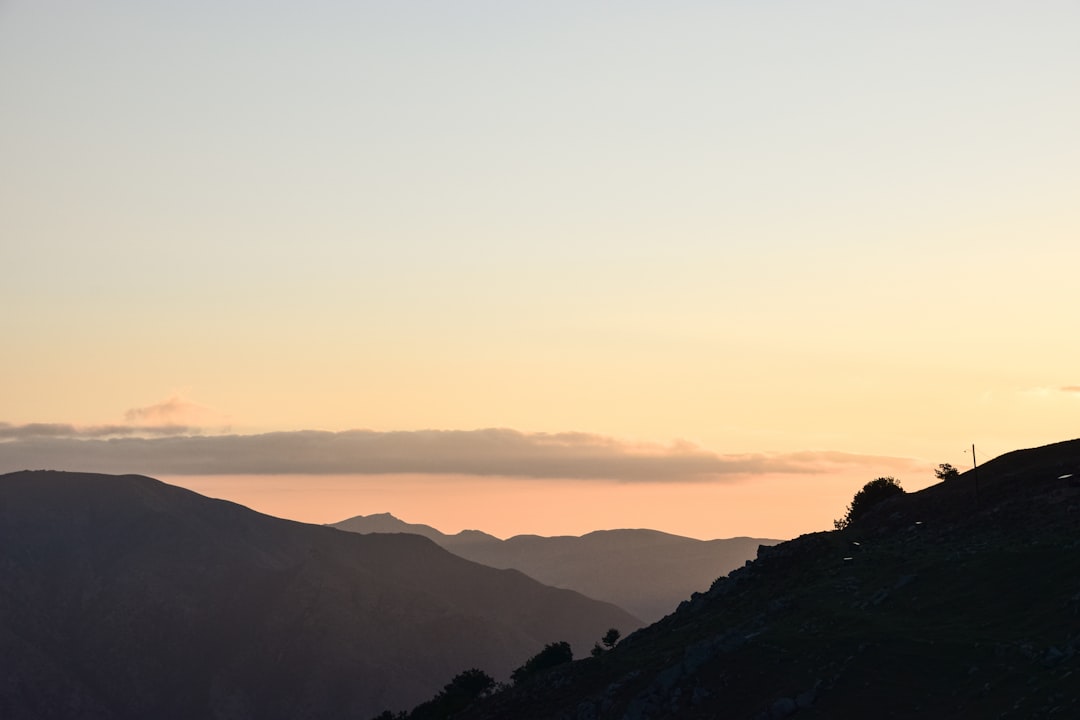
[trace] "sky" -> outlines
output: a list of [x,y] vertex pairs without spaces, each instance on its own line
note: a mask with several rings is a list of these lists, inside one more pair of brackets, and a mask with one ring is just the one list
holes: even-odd
[[1075,328],[1080,260],[1080,43],[1080,6],[1073,2],[497,2],[185,2],[2,0],[0,9],[0,472],[32,467],[146,474],[293,519],[319,523],[384,511],[449,532],[472,526],[498,535],[579,533],[606,527],[650,527],[697,537],[785,537],[828,528],[864,481],[893,474],[911,491],[931,484],[937,462],[970,468],[974,443],[978,459],[1080,436],[1080,343]]

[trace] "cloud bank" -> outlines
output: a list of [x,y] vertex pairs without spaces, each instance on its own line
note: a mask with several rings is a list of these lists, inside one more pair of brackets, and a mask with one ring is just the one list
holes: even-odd
[[79,426],[63,423],[35,423],[16,425],[0,422],[0,442],[7,440],[24,440],[40,438],[101,438],[123,436],[148,436],[190,435],[199,429],[186,425],[167,424],[159,425],[113,425]]
[[623,442],[604,436],[582,433],[525,433],[510,429],[390,432],[355,430],[340,432],[302,431],[244,435],[138,437],[101,437],[89,433],[104,432],[104,428],[77,430],[67,435],[31,427],[62,428],[71,426],[16,426],[0,424],[0,472],[41,468],[154,475],[411,474],[491,476],[543,479],[590,479],[629,482],[711,482],[764,473],[825,473],[853,466],[876,466],[883,473],[917,467],[914,460],[836,452],[718,454],[682,441],[668,446]]

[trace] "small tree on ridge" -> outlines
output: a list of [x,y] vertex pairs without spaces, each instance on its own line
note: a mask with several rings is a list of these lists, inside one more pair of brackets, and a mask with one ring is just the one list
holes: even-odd
[[867,483],[862,489],[857,492],[848,508],[844,517],[834,521],[834,529],[841,530],[847,527],[854,521],[866,514],[873,506],[890,497],[905,493],[898,479],[891,477],[879,477]]
[[518,683],[531,676],[548,669],[572,661],[573,655],[570,643],[563,641],[547,644],[542,651],[528,660],[525,664],[513,671],[511,677],[514,682]]
[[960,473],[958,469],[948,463],[943,463],[938,465],[937,469],[934,472],[936,478],[943,481],[947,481],[955,479],[959,477]]
[[592,657],[597,657],[614,648],[621,637],[620,631],[615,628],[610,628],[601,639],[601,642],[595,643],[591,653]]

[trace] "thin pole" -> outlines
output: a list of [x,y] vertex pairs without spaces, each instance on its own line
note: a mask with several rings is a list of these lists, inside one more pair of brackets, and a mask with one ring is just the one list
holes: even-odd
[[974,469],[975,491],[975,498],[976,510],[979,506],[979,486],[978,467],[975,452],[975,445],[972,443],[972,454]]

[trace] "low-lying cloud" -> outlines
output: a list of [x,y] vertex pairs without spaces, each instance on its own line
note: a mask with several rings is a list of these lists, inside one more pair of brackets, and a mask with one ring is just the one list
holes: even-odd
[[914,460],[836,452],[718,454],[681,441],[668,446],[625,442],[608,437],[583,433],[525,433],[510,429],[390,432],[355,430],[340,432],[302,431],[244,435],[205,435],[199,436],[117,437],[122,433],[89,434],[91,430],[75,428],[68,434],[29,430],[30,426],[0,425],[0,471],[42,468],[155,475],[394,474],[460,475],[558,479],[590,479],[629,482],[709,482],[767,473],[825,473],[853,466],[874,466],[884,473],[917,467]]

